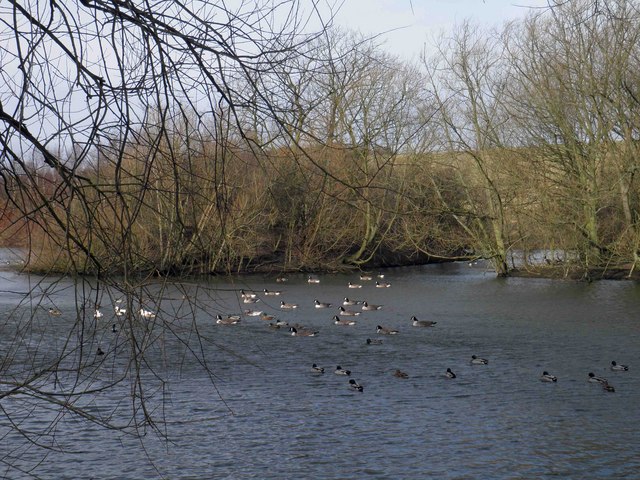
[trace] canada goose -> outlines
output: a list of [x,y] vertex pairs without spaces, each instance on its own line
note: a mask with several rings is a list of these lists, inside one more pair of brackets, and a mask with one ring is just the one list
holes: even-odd
[[444,375],[448,378],[450,379],[454,379],[457,377],[455,373],[449,368],[448,367]]
[[420,320],[416,319],[418,318],[414,316],[411,317],[412,325],[415,327],[432,327],[436,325],[437,323],[436,321]]
[[363,386],[357,383],[354,379],[350,379],[349,382],[349,388],[355,391],[362,392],[363,392]]
[[309,275],[307,279],[307,282],[311,284],[318,284],[320,283],[320,279],[314,276]]
[[311,337],[315,336],[320,332],[307,329],[301,329],[299,330],[295,328],[297,327],[290,327],[291,336],[306,336]]
[[155,318],[156,314],[151,311],[141,308],[140,311],[140,315],[144,318],[150,319],[151,318]]
[[398,369],[396,369],[393,374],[395,377],[405,379],[409,378],[409,375],[406,373]]
[[379,345],[383,343],[384,342],[380,339],[375,339],[367,338],[366,340],[366,344],[369,345]]
[[354,311],[345,309],[343,306],[340,306],[339,309],[339,315],[346,316],[355,316],[360,315],[361,312]]
[[388,288],[392,285],[391,284],[386,282],[382,282],[376,281],[375,286],[378,288]]
[[349,298],[345,297],[342,303],[345,306],[351,306],[355,305],[362,304],[362,301],[356,300],[350,300]]
[[350,370],[343,369],[339,364],[334,371],[334,374],[339,375],[350,376],[351,372]]
[[328,308],[332,307],[332,304],[327,302],[321,302],[316,299],[315,301],[314,299],[314,304],[315,308]]
[[269,296],[277,296],[281,295],[282,292],[280,291],[272,291],[266,289],[266,287],[263,291],[264,295]]
[[488,360],[483,358],[480,358],[475,355],[472,355],[472,357],[470,361],[471,365],[486,365],[488,364]]
[[592,372],[591,371],[588,375],[588,381],[592,383],[598,383],[603,385],[608,384],[608,380],[602,377],[597,376]]
[[357,289],[362,288],[362,285],[360,284],[354,284],[350,282],[348,284],[348,288]]
[[323,374],[325,369],[322,367],[316,366],[318,365],[314,363],[312,366],[312,372],[315,373]]
[[289,303],[282,301],[281,300],[280,308],[283,309],[294,309],[298,307],[298,304],[293,303]]
[[368,274],[360,274],[360,277],[359,277],[361,281],[370,281],[373,279],[372,275]]
[[246,292],[245,290],[241,289],[240,291],[242,299],[246,299],[248,298],[253,299],[257,298],[257,294],[250,292]]
[[361,307],[363,311],[371,311],[380,310],[382,309],[382,305],[369,304],[367,301],[363,302],[362,307]]
[[333,320],[334,324],[336,325],[351,326],[356,324],[356,321],[352,320],[342,320],[336,315],[334,315]]
[[612,360],[610,368],[613,371],[628,371],[629,369],[629,367],[627,365],[617,364],[617,362]]
[[540,377],[540,381],[545,382],[557,382],[557,377],[548,373],[547,371],[543,371],[542,375]]
[[230,317],[223,318],[219,313],[217,316],[216,314],[216,322],[217,324],[226,325],[234,325],[240,322],[240,318],[236,318],[232,316]]
[[54,308],[49,308],[48,311],[49,314],[53,316],[59,316],[63,313],[59,310]]
[[397,330],[389,329],[378,325],[376,328],[376,333],[381,334],[390,335],[394,335],[399,333],[399,331]]

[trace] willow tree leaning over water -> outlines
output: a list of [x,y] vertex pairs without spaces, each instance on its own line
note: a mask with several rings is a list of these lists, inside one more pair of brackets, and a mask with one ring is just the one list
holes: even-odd
[[[241,4],[233,9],[220,2],[116,2],[104,1],[50,2],[9,0],[0,4],[0,172],[6,201],[29,222],[14,224],[30,230],[24,236],[32,240],[29,263],[36,267],[43,258],[59,272],[95,274],[95,280],[76,279],[75,303],[59,309],[56,303],[58,283],[45,277],[0,324],[3,357],[0,363],[0,405],[4,424],[43,449],[58,449],[55,424],[70,415],[110,428],[138,435],[150,428],[163,435],[161,408],[166,379],[161,369],[155,370],[148,356],[157,352],[158,339],[170,337],[213,378],[203,354],[203,340],[197,335],[199,348],[186,340],[196,328],[194,313],[181,319],[193,321],[186,331],[175,329],[176,312],[163,311],[164,287],[136,275],[154,265],[181,265],[173,258],[199,242],[214,245],[212,258],[224,251],[236,225],[226,225],[234,200],[227,170],[228,159],[242,150],[261,149],[239,112],[250,106],[259,123],[290,136],[283,106],[275,102],[288,87],[278,82],[276,73],[318,35],[301,34],[300,27],[317,15],[314,4],[292,0]],[[120,301],[124,321],[118,349],[96,357],[96,336],[102,327],[94,311]],[[87,398],[126,385],[130,395],[128,405],[101,416],[88,408]],[[59,412],[41,432],[22,427],[22,411],[36,415],[51,409]],[[45,335],[32,337],[24,333],[56,320],[58,338],[54,346]],[[98,369],[110,370],[110,380],[97,385],[93,380]],[[191,314],[198,309],[198,297],[188,297]],[[155,317],[142,317],[139,312],[152,309]],[[1,458],[10,468],[12,455]],[[198,132],[194,137],[179,132]],[[204,186],[195,180],[206,178]],[[164,249],[155,248],[157,239]],[[115,281],[112,271],[121,274]]]

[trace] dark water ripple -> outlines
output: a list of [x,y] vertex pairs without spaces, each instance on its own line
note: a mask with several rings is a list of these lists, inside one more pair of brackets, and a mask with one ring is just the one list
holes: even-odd
[[[226,288],[283,289],[285,301],[301,303],[297,312],[280,312],[279,301],[265,297],[256,307],[321,331],[317,338],[297,338],[266,328],[266,322],[249,317],[236,327],[214,326],[210,316],[200,312],[196,323],[205,336],[206,360],[215,372],[215,387],[195,363],[186,362],[180,343],[167,340],[155,359],[171,379],[166,386],[168,402],[163,406],[169,443],[149,434],[140,440],[115,432],[107,432],[70,418],[59,419],[56,434],[67,453],[50,454],[35,470],[43,478],[141,478],[202,479],[274,478],[405,479],[638,478],[640,441],[638,434],[640,389],[639,322],[640,288],[631,282],[600,282],[592,285],[552,280],[497,279],[481,270],[461,265],[391,270],[387,276],[393,288],[349,290],[346,285],[354,276],[323,276],[321,285],[307,285],[302,274],[284,286],[254,278],[236,279],[236,284],[217,283]],[[364,313],[353,328],[331,325],[333,311],[313,309],[313,299],[338,303],[345,295],[385,305],[382,311]],[[31,468],[44,454],[35,447],[6,447],[19,441],[1,424],[3,459]],[[125,385],[96,399],[91,410],[106,416],[126,399]],[[244,308],[232,291],[211,299],[211,311],[235,312]],[[366,390],[362,393],[349,391],[346,378],[331,373],[337,364],[349,369]],[[365,346],[366,337],[376,338],[376,324],[399,329],[400,335],[384,337],[383,345]],[[608,377],[617,390],[609,394],[586,381],[588,371]],[[34,430],[46,428],[52,417],[25,413],[25,421]],[[435,328],[412,328],[408,319],[411,315],[439,321]],[[174,304],[175,328],[188,333],[193,326]],[[633,365],[629,373],[610,372],[607,367],[612,359]],[[557,384],[544,384],[537,380],[543,369],[560,376]],[[472,366],[467,362],[473,353],[490,359],[487,366]],[[324,376],[309,373],[312,362],[326,367]],[[442,375],[448,366],[458,374],[457,380],[447,380]],[[409,373],[409,379],[395,378],[391,373],[397,368]],[[95,382],[107,381],[97,372]],[[13,470],[9,478],[21,478]]]

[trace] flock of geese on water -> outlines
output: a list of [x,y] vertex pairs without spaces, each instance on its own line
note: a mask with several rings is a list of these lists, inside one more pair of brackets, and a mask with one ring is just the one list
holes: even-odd
[[[335,325],[346,326],[354,326],[357,322],[350,318],[341,318],[359,316],[361,312],[382,310],[382,305],[371,304],[366,301],[350,299],[346,296],[338,309],[338,314],[333,316],[332,320]],[[260,317],[261,320],[268,321],[269,328],[276,329],[289,327],[290,336],[305,337],[314,337],[320,332],[297,324],[291,326],[286,322],[278,319],[274,316],[261,310],[245,309],[243,313],[247,316]],[[607,379],[588,372],[588,382],[600,385],[606,392],[616,392],[614,387]],[[241,315],[234,314],[224,317],[217,313],[216,318],[216,324],[223,325],[235,325],[241,322]],[[254,304],[260,301],[259,294],[241,289],[240,294],[244,304]],[[434,327],[438,322],[427,320],[420,320],[412,315],[411,320],[413,327]],[[541,382],[551,383],[558,382],[558,377],[544,370],[539,378]],[[376,333],[383,335],[395,335],[400,332],[377,324]],[[612,372],[622,372],[630,370],[628,366],[612,361],[609,367]],[[348,381],[348,386],[352,391],[363,392],[365,387],[352,378]],[[488,359],[472,355],[469,361],[470,365],[485,365],[489,363]],[[378,274],[375,283],[375,288],[389,288],[391,284],[381,280],[385,274]],[[293,310],[298,308],[299,304],[280,301],[280,310]],[[151,319],[157,315],[152,311],[141,308],[138,313],[142,318]],[[321,309],[332,308],[333,304],[329,302],[321,302],[315,298],[314,303],[315,308]],[[121,300],[117,300],[114,308],[116,316],[120,317],[126,314],[127,310],[120,307]],[[343,369],[339,364],[334,371],[335,375],[351,376],[351,370]],[[265,288],[261,294],[265,296],[280,296],[283,291],[275,290],[269,290]],[[315,374],[324,374],[326,369],[314,363],[311,368],[311,372]],[[458,376],[448,367],[443,375],[446,379],[454,379]],[[392,374],[396,377],[406,379],[410,376],[397,368]],[[307,279],[308,284],[319,284],[321,279],[310,274]],[[382,340],[367,338],[366,345],[377,345],[382,344]],[[372,281],[374,276],[367,274],[360,274],[360,281]],[[60,316],[62,311],[50,307],[48,311],[51,316]],[[348,282],[347,286],[351,289],[361,289],[363,284]],[[94,313],[94,318],[99,319],[105,315],[97,308]],[[283,283],[289,280],[285,277],[277,277],[276,282]],[[112,333],[118,333],[117,324],[112,324]],[[95,355],[104,355],[104,351],[98,347]],[[361,311],[345,308],[358,306]]]

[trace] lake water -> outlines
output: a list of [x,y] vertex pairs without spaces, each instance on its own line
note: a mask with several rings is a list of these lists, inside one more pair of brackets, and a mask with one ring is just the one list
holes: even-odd
[[[143,305],[159,313],[154,324],[145,343],[147,363],[138,370],[151,413],[163,438],[147,426],[141,439],[122,431],[108,430],[32,398],[19,396],[0,399],[0,478],[24,478],[167,479],[321,478],[350,479],[403,479],[640,478],[640,375],[640,287],[634,282],[603,281],[590,284],[571,281],[509,278],[499,280],[480,266],[451,264],[386,270],[390,288],[375,288],[374,281],[360,281],[357,275],[320,275],[320,284],[308,284],[304,275],[290,275],[287,284],[256,276],[151,286]],[[108,389],[76,401],[97,420],[125,426],[131,417],[132,367],[128,362],[131,345],[127,320],[112,313],[117,293],[74,288],[71,281],[22,275],[0,271],[0,346],[5,361],[1,376],[20,375],[19,364],[6,369],[7,352],[31,364],[45,359],[77,342],[93,365],[83,381],[98,389],[125,375],[127,379]],[[264,310],[291,324],[298,323],[320,332],[317,337],[292,337],[286,329],[274,330],[258,317],[244,317],[238,326],[215,325],[214,314],[238,313],[247,308]],[[354,326],[336,326],[331,321],[344,296],[383,305],[381,310],[358,315]],[[68,337],[81,301],[98,302],[105,316],[97,321],[88,317],[83,336]],[[55,452],[32,444],[9,427],[8,414],[25,431]],[[608,378],[616,390],[613,394],[587,381],[589,371]],[[349,370],[365,391],[350,391],[347,377],[332,373],[337,365]],[[256,291],[261,301],[253,305],[240,303],[239,289]],[[32,328],[19,343],[12,337],[35,311]],[[415,328],[410,316],[439,322],[432,328]],[[559,377],[557,384],[538,381],[543,369]],[[398,336],[376,335],[376,325],[399,330]],[[631,365],[628,372],[610,372],[610,361]],[[473,354],[489,359],[488,365],[472,366],[469,362]],[[335,304],[331,309],[314,309],[314,299]],[[280,301],[299,303],[296,310],[280,310]],[[52,318],[46,310],[55,305],[63,314]],[[325,367],[325,374],[311,373],[312,363]],[[448,367],[458,375],[453,381],[442,376]],[[264,289],[283,291],[281,296],[263,296]],[[408,373],[406,380],[392,375],[396,368]],[[367,338],[384,340],[381,345],[366,345]],[[106,353],[97,360],[92,355],[98,346]],[[362,289],[348,289],[348,282],[362,283]],[[27,290],[33,291],[29,302],[23,300]],[[213,375],[207,375],[202,365],[206,363]]]

